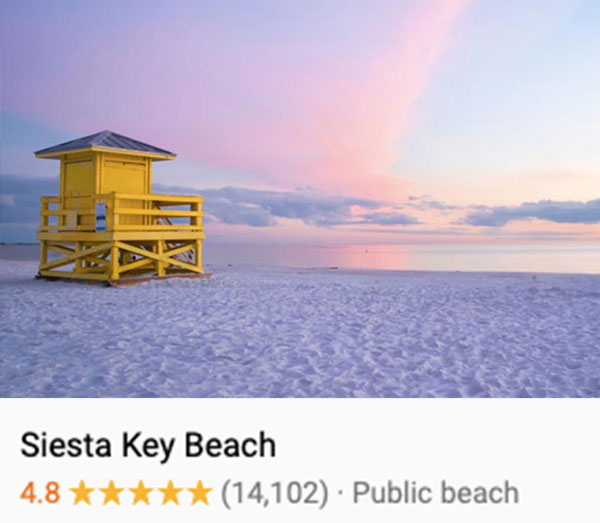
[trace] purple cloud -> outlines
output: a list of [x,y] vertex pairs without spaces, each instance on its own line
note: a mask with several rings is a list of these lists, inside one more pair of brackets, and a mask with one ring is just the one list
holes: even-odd
[[499,227],[506,225],[510,221],[537,219],[560,223],[573,223],[592,224],[600,222],[600,198],[586,202],[541,200],[537,202],[527,202],[517,206],[500,206],[494,207],[478,206],[463,219],[461,223],[478,226]]

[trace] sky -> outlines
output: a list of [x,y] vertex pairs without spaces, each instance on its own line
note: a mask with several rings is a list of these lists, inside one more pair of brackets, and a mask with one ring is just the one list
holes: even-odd
[[545,242],[598,243],[600,236],[600,2],[592,0],[378,0],[371,2],[344,0],[285,2],[273,0],[169,1],[1,1],[1,94],[0,229],[1,241],[30,241],[35,237],[39,196],[57,194],[58,163],[34,158],[32,151],[107,129],[177,152],[176,161],[155,163],[153,192],[204,195],[207,237],[222,242],[335,244],[536,243]]

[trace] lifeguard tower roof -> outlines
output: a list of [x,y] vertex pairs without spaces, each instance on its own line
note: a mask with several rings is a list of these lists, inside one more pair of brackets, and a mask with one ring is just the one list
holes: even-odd
[[157,160],[168,160],[176,158],[176,153],[171,152],[108,130],[105,130],[100,132],[50,147],[36,151],[35,156],[41,158],[59,158],[63,155],[68,153],[88,151],[127,152],[134,153]]

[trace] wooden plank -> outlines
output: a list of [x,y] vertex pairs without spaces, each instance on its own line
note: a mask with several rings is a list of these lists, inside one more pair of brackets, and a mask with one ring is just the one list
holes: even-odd
[[166,264],[162,260],[169,257],[164,255],[164,243],[162,239],[157,242],[157,253],[160,259],[156,263],[156,271],[158,276],[164,276],[165,272]]
[[205,235],[204,231],[143,231],[145,232],[139,231],[115,231],[112,236],[115,240],[124,241],[151,241],[158,240],[181,241],[201,239],[205,239]]
[[48,249],[52,250],[59,253],[69,255],[74,253],[77,252],[73,249],[68,248],[63,246],[55,245],[48,243]]
[[45,232],[57,231],[58,232],[63,231],[67,232],[68,231],[90,231],[90,232],[94,231],[94,227],[91,225],[81,225],[69,227],[64,225],[49,225],[47,226],[41,226],[39,230]]
[[80,231],[38,232],[37,236],[38,240],[44,240],[51,241],[55,243],[80,241],[97,243],[115,240],[120,241],[152,241],[156,240],[183,241],[201,240],[205,238],[205,234],[203,230],[189,231],[178,231],[162,230],[160,231],[114,231],[98,232]]
[[82,255],[89,255],[99,253],[105,251],[111,247],[111,244],[112,243],[108,242],[82,251]]
[[161,202],[182,202],[180,203],[202,202],[204,198],[201,196],[184,195],[186,196],[178,195],[156,194],[155,193],[149,194],[137,194],[119,193],[115,193],[115,197],[118,199],[130,199],[145,200]]
[[49,245],[45,241],[41,241],[40,244],[40,267],[48,262],[48,249]]
[[111,247],[111,243],[105,243],[93,248],[85,250],[77,253],[73,253],[63,258],[58,259],[40,266],[40,270],[46,270],[68,264],[73,262],[79,257],[100,252],[105,250]]
[[123,242],[116,242],[119,248],[130,251],[137,254],[150,258],[154,260],[167,262],[169,264],[176,265],[184,268],[194,272],[202,272],[202,269],[200,269],[194,265],[170,257],[160,256],[152,252],[144,250]]
[[40,218],[41,216],[40,228],[46,227],[50,224],[49,223],[48,217],[43,214],[48,211],[49,206],[48,202],[44,201],[42,197],[41,202],[41,207]]
[[121,208],[120,207],[117,214],[124,215],[136,215],[159,216],[186,217],[195,217],[197,213],[193,211],[185,210],[173,210],[151,209],[122,208]]
[[202,228],[198,226],[194,225],[143,225],[115,225],[114,230],[123,231],[131,231],[135,230],[143,232],[146,231],[151,231],[184,230],[184,231],[191,230],[201,230]]
[[[69,210],[43,210],[40,212],[40,216],[62,216],[66,215]],[[76,210],[78,216],[87,215],[94,215],[96,211],[92,210]]]
[[119,275],[119,258],[118,260],[119,253],[119,249],[118,242],[114,242],[111,246],[111,256],[109,269],[110,271],[110,279],[118,279]]
[[142,256],[150,258],[154,260],[159,260],[160,258],[158,255],[150,251],[145,250],[127,243],[122,242],[117,240],[116,245],[121,249],[126,250]]
[[119,218],[118,209],[120,208],[120,204],[119,199],[116,198],[115,193],[114,193],[111,201],[111,205],[108,205],[107,220],[107,228],[110,230],[116,230],[119,225]]
[[74,262],[76,255],[69,255],[71,256],[64,257],[57,260],[40,265],[40,270],[47,270],[69,264]]
[[192,249],[193,248],[195,244],[193,243],[186,243],[185,245],[174,248],[170,250],[164,252],[164,255],[171,257],[175,255],[180,254],[187,251]]
[[202,256],[202,241],[200,240],[196,240],[195,245],[194,254],[195,252],[195,264],[198,269],[198,270],[203,271]]
[[42,277],[55,278],[65,278],[80,279],[103,280],[107,280],[109,275],[105,273],[101,274],[91,273],[77,273],[69,271],[58,271],[42,270],[38,272]]
[[76,241],[76,249],[77,256],[75,260],[75,272],[81,272],[83,268],[83,261],[81,256],[82,248],[82,242],[78,241],[77,243]]
[[194,225],[201,227],[202,225],[202,218],[203,214],[202,210],[202,206],[201,202],[197,202],[191,205],[191,209],[195,212],[195,217],[191,219],[191,224]]
[[88,262],[92,263],[96,263],[96,264],[104,267],[108,267],[109,265],[109,261],[105,259],[91,256],[84,256],[84,259]]
[[50,241],[56,244],[63,243],[69,243],[77,241],[82,241],[97,244],[100,242],[105,242],[113,239],[113,234],[110,232],[96,232],[82,231],[78,232],[72,231],[61,231],[59,232],[38,232],[37,237],[40,240],[45,240]]
[[120,273],[122,273],[137,269],[143,267],[147,265],[152,265],[156,262],[154,260],[147,258],[143,258],[143,259],[120,266]]
[[168,263],[174,265],[187,269],[194,272],[199,272],[199,273],[203,272],[201,268],[200,269],[194,265],[182,261],[174,258],[168,258]]
[[91,267],[84,267],[81,272],[86,273],[96,273],[107,274],[107,269],[104,267],[97,266],[93,266]]

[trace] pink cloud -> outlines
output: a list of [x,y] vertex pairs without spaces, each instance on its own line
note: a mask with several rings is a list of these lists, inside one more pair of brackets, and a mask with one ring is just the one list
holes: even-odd
[[[169,147],[183,155],[214,166],[250,172],[267,185],[286,188],[307,184],[328,191],[372,197],[405,198],[409,182],[388,172],[397,153],[393,142],[409,130],[412,104],[426,91],[434,66],[450,43],[454,26],[469,0],[427,0],[402,9],[395,4],[381,8],[376,24],[364,28],[351,16],[347,25],[333,19],[313,31],[309,16],[304,12],[307,34],[295,33],[278,38],[261,37],[259,28],[244,31],[217,18],[193,16],[176,9],[162,17],[147,18],[134,25],[134,32],[116,30],[102,37],[77,33],[75,24],[68,38],[47,17],[29,20],[29,32],[34,32],[46,59],[36,65],[36,44],[29,47],[34,68],[20,71],[24,78],[18,93],[9,91],[7,99],[12,107],[53,124],[82,133],[108,128]],[[312,15],[345,16],[342,8]],[[64,53],[63,60],[51,55]]]
[[410,14],[410,21],[384,40],[382,47],[367,63],[361,64],[348,75],[326,79],[319,96],[312,102],[306,99],[301,107],[313,107],[306,122],[307,139],[313,141],[312,149],[321,151],[321,155],[308,170],[319,181],[327,183],[331,189],[353,190],[369,196],[395,198],[406,196],[407,182],[387,173],[396,156],[395,140],[409,130],[412,104],[426,91],[433,66],[448,44],[452,29],[461,11],[468,2],[463,0],[421,3],[419,9]]

